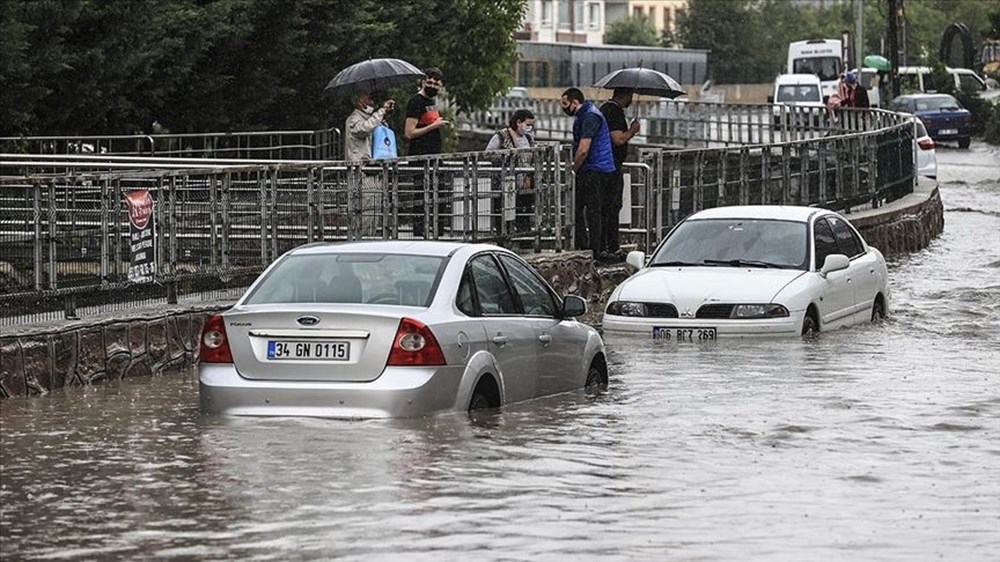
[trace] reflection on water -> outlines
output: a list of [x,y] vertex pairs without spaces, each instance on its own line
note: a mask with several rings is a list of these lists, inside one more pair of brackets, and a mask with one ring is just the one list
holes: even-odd
[[607,337],[612,375],[609,394],[592,399],[578,393],[536,400],[472,422],[463,414],[423,419],[351,422],[317,419],[232,419],[199,415],[195,374],[66,390],[41,399],[0,401],[0,558],[7,559],[95,559],[146,558],[287,560],[314,559],[449,559],[457,554],[484,559],[764,559],[995,560],[1000,548],[1000,283],[1000,217],[973,209],[1000,209],[1000,183],[945,183],[946,229],[929,249],[892,264],[893,316],[883,324],[825,333],[813,341],[726,341],[689,345]]

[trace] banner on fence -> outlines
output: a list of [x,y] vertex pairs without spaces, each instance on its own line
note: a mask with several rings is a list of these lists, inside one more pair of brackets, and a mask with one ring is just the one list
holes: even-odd
[[149,191],[145,190],[131,191],[125,195],[128,211],[130,226],[130,244],[131,262],[127,272],[129,281],[137,283],[152,282],[156,273],[155,248],[155,223],[153,211],[154,201]]

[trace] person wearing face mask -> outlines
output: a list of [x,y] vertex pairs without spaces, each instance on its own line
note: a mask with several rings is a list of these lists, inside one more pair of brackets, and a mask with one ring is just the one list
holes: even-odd
[[[345,159],[349,161],[368,161],[372,159],[372,136],[378,125],[383,122],[388,112],[393,110],[395,103],[392,99],[385,100],[377,110],[375,106],[375,96],[371,93],[365,92],[356,95],[354,99],[354,109],[346,120],[345,127],[346,135],[344,140],[345,150]],[[376,177],[366,175],[361,178],[361,223],[362,235],[366,236],[375,235],[378,217],[382,215],[381,207],[379,203],[381,190]]]
[[377,126],[385,119],[386,114],[394,108],[395,101],[387,99],[377,110],[375,107],[373,94],[365,92],[356,95],[354,99],[354,109],[346,119],[345,130],[347,134],[344,141],[345,147],[345,159],[349,161],[357,161],[370,160],[372,156],[372,134]]
[[634,90],[630,88],[614,88],[611,99],[603,104],[600,109],[607,120],[610,133],[615,170],[603,205],[604,219],[602,226],[604,239],[601,257],[603,261],[623,261],[620,251],[619,229],[620,230],[619,216],[622,205],[624,182],[623,164],[628,154],[628,143],[639,131],[639,124],[636,119],[629,126],[624,110],[631,105],[634,97]]
[[[532,112],[526,109],[518,109],[512,114],[507,127],[498,131],[490,138],[485,150],[502,150],[530,148],[534,145],[533,130],[534,116]],[[532,214],[533,182],[534,178],[532,174],[522,172],[515,175],[516,194],[515,199],[516,216],[514,226],[517,231],[524,231],[530,229],[530,221]],[[531,154],[519,154],[517,163],[518,167],[526,167],[531,165],[532,161]]]
[[610,134],[607,120],[593,103],[586,100],[581,90],[577,88],[569,88],[562,93],[560,103],[565,114],[574,116],[573,131],[573,166],[575,173],[575,236],[577,249],[590,249],[595,260],[599,260],[604,241],[602,230],[604,220],[603,201],[610,187],[615,168]]
[[[441,129],[450,126],[450,122],[442,118],[438,109],[436,96],[443,85],[443,74],[440,69],[432,67],[424,70],[425,75],[420,90],[408,101],[404,128],[404,139],[409,143],[408,156],[415,156],[439,154],[442,150],[442,134]],[[418,197],[414,207],[413,236],[420,238],[425,237],[424,220],[424,207],[422,195]],[[438,235],[442,235],[446,205],[442,204],[439,209]],[[424,187],[423,177],[415,185],[416,191],[423,191]],[[448,197],[442,191],[441,197]]]

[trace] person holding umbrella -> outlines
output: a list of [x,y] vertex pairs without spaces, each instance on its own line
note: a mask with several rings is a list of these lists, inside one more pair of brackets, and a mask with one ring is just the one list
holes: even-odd
[[347,135],[345,139],[345,160],[356,161],[372,160],[372,135],[377,126],[384,121],[386,114],[394,109],[395,103],[393,99],[386,99],[377,111],[374,106],[374,97],[371,93],[363,92],[354,95],[354,109],[346,120],[345,129]]
[[563,92],[560,102],[564,113],[575,117],[573,125],[573,167],[576,174],[575,191],[575,235],[577,249],[590,248],[595,261],[600,259],[604,238],[602,233],[603,219],[603,201],[610,186],[615,169],[611,140],[607,120],[592,102],[586,100],[581,90],[577,88],[569,88]]
[[620,87],[613,90],[612,98],[603,104],[600,109],[608,123],[610,133],[615,170],[603,206],[603,222],[602,229],[604,237],[603,249],[607,254],[603,257],[609,261],[621,261],[619,231],[620,227],[619,216],[622,205],[624,182],[623,165],[628,153],[628,142],[639,132],[640,126],[638,120],[634,120],[629,126],[624,110],[631,106],[634,96],[634,89]]

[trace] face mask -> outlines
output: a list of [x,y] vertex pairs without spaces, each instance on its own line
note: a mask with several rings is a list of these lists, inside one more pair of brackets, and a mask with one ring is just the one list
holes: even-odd
[[519,127],[519,133],[522,135],[526,135],[530,134],[533,130],[533,127],[530,125],[522,125],[520,126]]
[[424,87],[424,91],[427,96],[430,97],[435,97],[438,93],[438,88],[430,87]]
[[373,114],[375,111],[375,107],[370,105],[368,105],[363,108],[364,112],[368,114]]
[[567,107],[562,107],[562,111],[568,116],[572,116],[571,117],[575,115],[575,113],[571,108],[571,106]]

